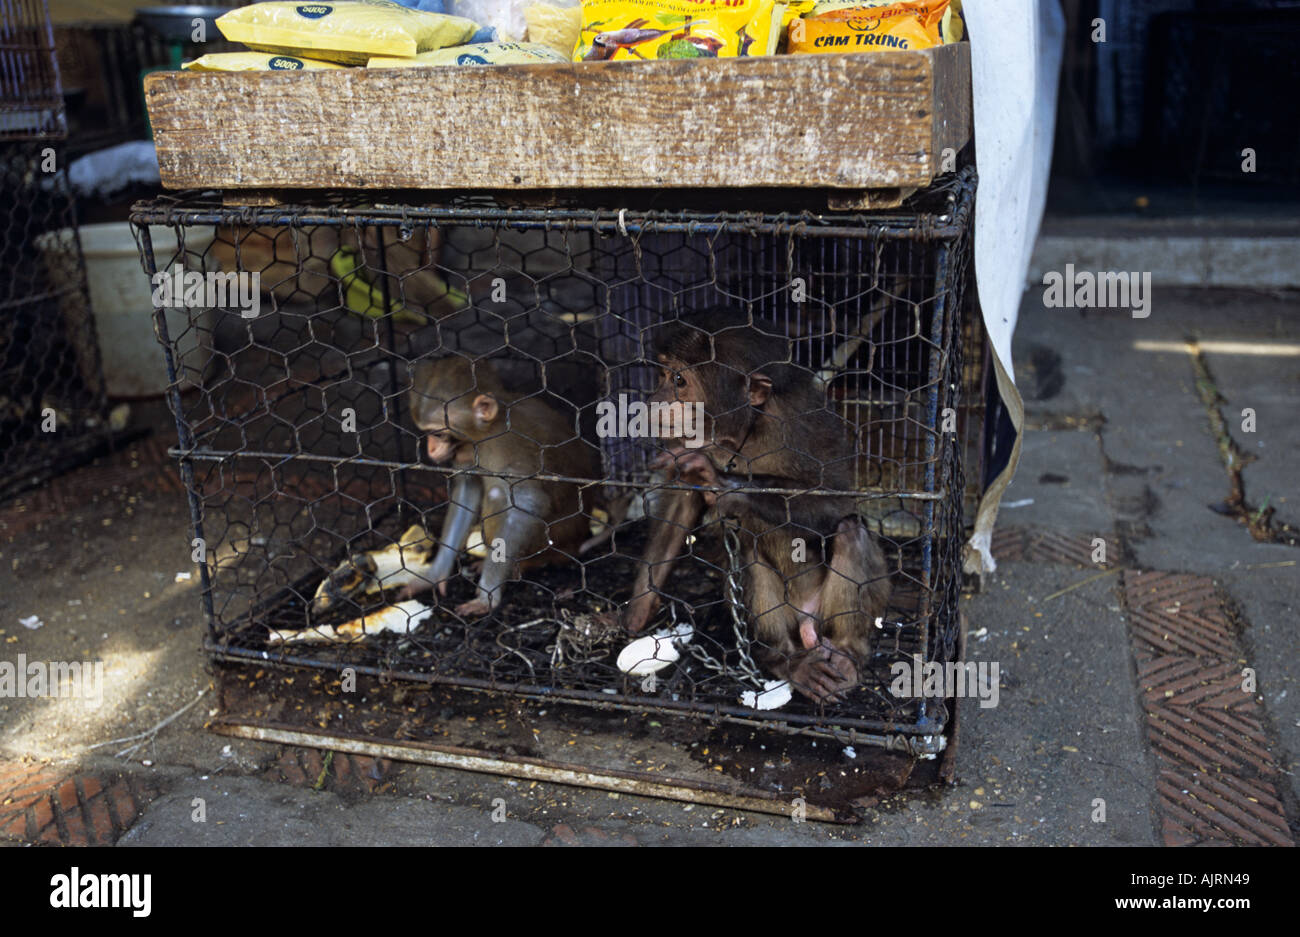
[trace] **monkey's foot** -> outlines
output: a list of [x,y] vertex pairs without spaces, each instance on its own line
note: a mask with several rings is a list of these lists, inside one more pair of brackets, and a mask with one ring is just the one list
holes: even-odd
[[404,601],[430,591],[434,588],[433,583],[423,579],[417,579],[402,586],[397,595],[398,601]]
[[476,598],[465,602],[457,606],[455,610],[456,614],[462,617],[475,618],[480,618],[489,614],[492,610],[492,606],[488,601]]
[[822,704],[839,701],[850,690],[858,685],[859,677],[856,665],[849,655],[835,647],[830,641],[823,637],[819,643],[792,665],[790,680],[797,690],[814,701]]

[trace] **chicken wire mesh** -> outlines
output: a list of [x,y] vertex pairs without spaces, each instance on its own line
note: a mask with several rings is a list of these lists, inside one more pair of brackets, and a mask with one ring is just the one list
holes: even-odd
[[47,5],[29,0],[13,0],[0,6],[0,451],[0,502],[84,460],[106,443],[106,407],[97,340],[91,318],[72,195],[67,181],[65,144],[66,119]]
[[45,2],[14,0],[0,5],[0,442],[0,502],[92,457],[109,443],[106,396],[76,222],[75,206],[67,175],[66,120],[52,30]]
[[107,406],[99,352],[62,146],[55,141],[0,142],[0,305],[0,502],[91,458],[109,444]]
[[[279,662],[633,710],[686,714],[934,752],[949,715],[943,698],[892,691],[897,664],[954,660],[964,502],[974,503],[964,463],[978,460],[982,438],[983,342],[967,287],[975,174],[969,170],[943,180],[900,211],[864,216],[508,208],[478,197],[427,208],[335,201],[310,207],[230,208],[203,194],[138,202],[132,213],[144,268],[155,287],[155,325],[166,356],[209,631],[206,646],[219,658]],[[709,366],[770,395],[734,409],[760,435],[698,447],[624,431],[619,418],[687,372],[706,376]],[[860,654],[826,652],[842,679],[834,692],[808,692],[796,664],[838,636],[827,585],[837,576],[854,582],[844,620],[869,622]],[[685,321],[710,349],[696,368],[662,365],[663,330]],[[621,623],[649,560],[671,572],[650,588],[660,599],[645,628],[631,634]],[[795,576],[756,544],[803,534],[812,553]],[[736,368],[720,350],[725,324],[742,348],[766,341],[763,368]],[[777,605],[795,652],[759,624]],[[475,582],[505,561],[509,583],[486,594]],[[798,388],[817,402],[800,413],[776,410]],[[758,595],[774,571],[786,590],[764,609]],[[682,556],[669,564],[654,550],[655,536],[675,540]],[[465,373],[433,384],[429,373],[454,359]],[[706,399],[704,420],[717,430],[726,407]],[[486,433],[476,438],[452,417],[457,408]],[[664,520],[673,504],[694,506],[685,522]],[[456,560],[447,574],[436,570],[440,549]],[[542,523],[543,541],[511,534]],[[756,454],[749,439],[781,440]]]

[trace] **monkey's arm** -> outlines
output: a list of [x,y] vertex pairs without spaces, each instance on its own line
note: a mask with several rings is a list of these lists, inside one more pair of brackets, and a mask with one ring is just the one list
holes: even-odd
[[807,490],[808,486],[786,476],[728,473],[718,470],[709,449],[694,450],[679,448],[666,453],[651,464],[666,469],[683,483],[721,490],[701,492],[700,497],[722,517],[747,517],[760,519],[771,529],[788,528],[791,534],[805,537],[831,533],[843,512],[843,500],[810,494],[779,494],[758,492],[751,489]]
[[555,514],[555,506],[542,482],[517,482],[511,492],[509,505],[491,543],[487,543],[488,557],[484,562],[479,580],[476,599],[457,607],[457,614],[477,616],[486,614],[501,604],[505,582],[515,577],[520,561],[545,551],[549,547],[548,519]]
[[642,559],[632,590],[632,596],[623,613],[623,624],[629,631],[637,632],[645,628],[658,609],[660,602],[659,594],[685,544],[688,534],[697,527],[705,510],[704,499],[700,494],[688,491],[666,489],[657,493],[648,506],[652,521],[651,538]]
[[789,478],[757,475],[747,476],[718,474],[713,486],[723,489],[716,501],[718,512],[725,517],[751,513],[775,528],[793,525],[802,528],[806,527],[806,522],[821,520],[828,531],[833,530],[836,517],[831,517],[826,510],[829,499],[812,494],[783,494],[756,492],[748,489],[776,489],[799,490],[806,487]]
[[459,557],[465,546],[471,529],[480,516],[483,496],[482,478],[471,475],[458,475],[453,477],[449,485],[449,498],[437,551],[427,575],[430,585],[443,589],[442,584],[450,578]]

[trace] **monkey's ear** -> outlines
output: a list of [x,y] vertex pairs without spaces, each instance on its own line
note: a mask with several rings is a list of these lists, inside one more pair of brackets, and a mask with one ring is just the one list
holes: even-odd
[[412,378],[412,390],[421,396],[432,386],[434,367],[434,362],[427,360],[420,360],[414,367]]
[[771,393],[772,383],[771,379],[762,373],[755,373],[749,376],[749,388],[748,393],[750,405],[756,407],[762,406],[768,399]]
[[499,404],[495,398],[486,394],[480,394],[473,400],[472,407],[476,419],[480,424],[485,426],[495,422],[499,413]]

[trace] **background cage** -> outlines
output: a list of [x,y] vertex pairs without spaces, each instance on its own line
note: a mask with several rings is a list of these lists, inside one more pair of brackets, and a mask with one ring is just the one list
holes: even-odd
[[[180,68],[182,62],[209,53],[242,50],[243,46],[225,41],[205,13],[206,35],[204,42],[190,42],[197,8],[141,6],[132,22],[62,19],[53,32],[66,100],[71,158],[134,140],[148,138],[151,133],[141,81],[150,72]],[[241,5],[237,0],[203,4],[209,11]]]
[[0,10],[0,140],[59,139],[66,134],[66,118],[52,30],[45,0],[8,0]]
[[[181,470],[207,560],[200,566],[210,651],[218,658],[363,672],[399,679],[642,712],[690,715],[925,752],[939,751],[950,711],[942,698],[897,698],[889,692],[892,662],[954,660],[964,502],[974,504],[983,434],[984,347],[969,288],[974,172],[950,176],[897,211],[868,215],[511,208],[481,197],[421,208],[335,200],[316,206],[230,208],[202,195],[139,202],[132,213],[145,271],[184,269],[260,274],[261,308],[254,318],[232,308],[157,309],[154,325],[166,353]],[[612,551],[525,575],[501,610],[483,624],[466,624],[445,608],[408,635],[381,635],[351,645],[273,645],[268,629],[307,629],[306,609],[320,581],[349,554],[390,545],[416,520],[437,535],[436,508],[446,502],[446,470],[421,463],[405,397],[414,361],[452,351],[493,358],[508,387],[540,387],[591,441],[597,401],[650,391],[656,371],[646,360],[644,328],[693,310],[721,306],[750,311],[755,321],[790,334],[794,362],[819,371],[839,353],[844,365],[829,384],[828,402],[858,428],[856,479],[860,508],[894,567],[894,598],[860,688],[843,702],[819,708],[798,698],[780,710],[759,712],[739,704],[735,640],[721,593],[725,569],[708,532],[666,586],[695,617],[697,646],[724,668],[718,673],[689,654],[650,686],[613,666],[621,642],[574,624],[624,599],[640,556],[643,522],[621,526]],[[625,439],[601,440],[604,481],[614,490],[637,491],[650,486],[645,452]],[[356,432],[344,432],[345,407],[355,415]]]
[[96,333],[90,307],[72,194],[68,184],[63,99],[46,4],[20,0],[0,6],[0,459],[0,501],[33,486],[99,452],[108,443],[107,406]]

